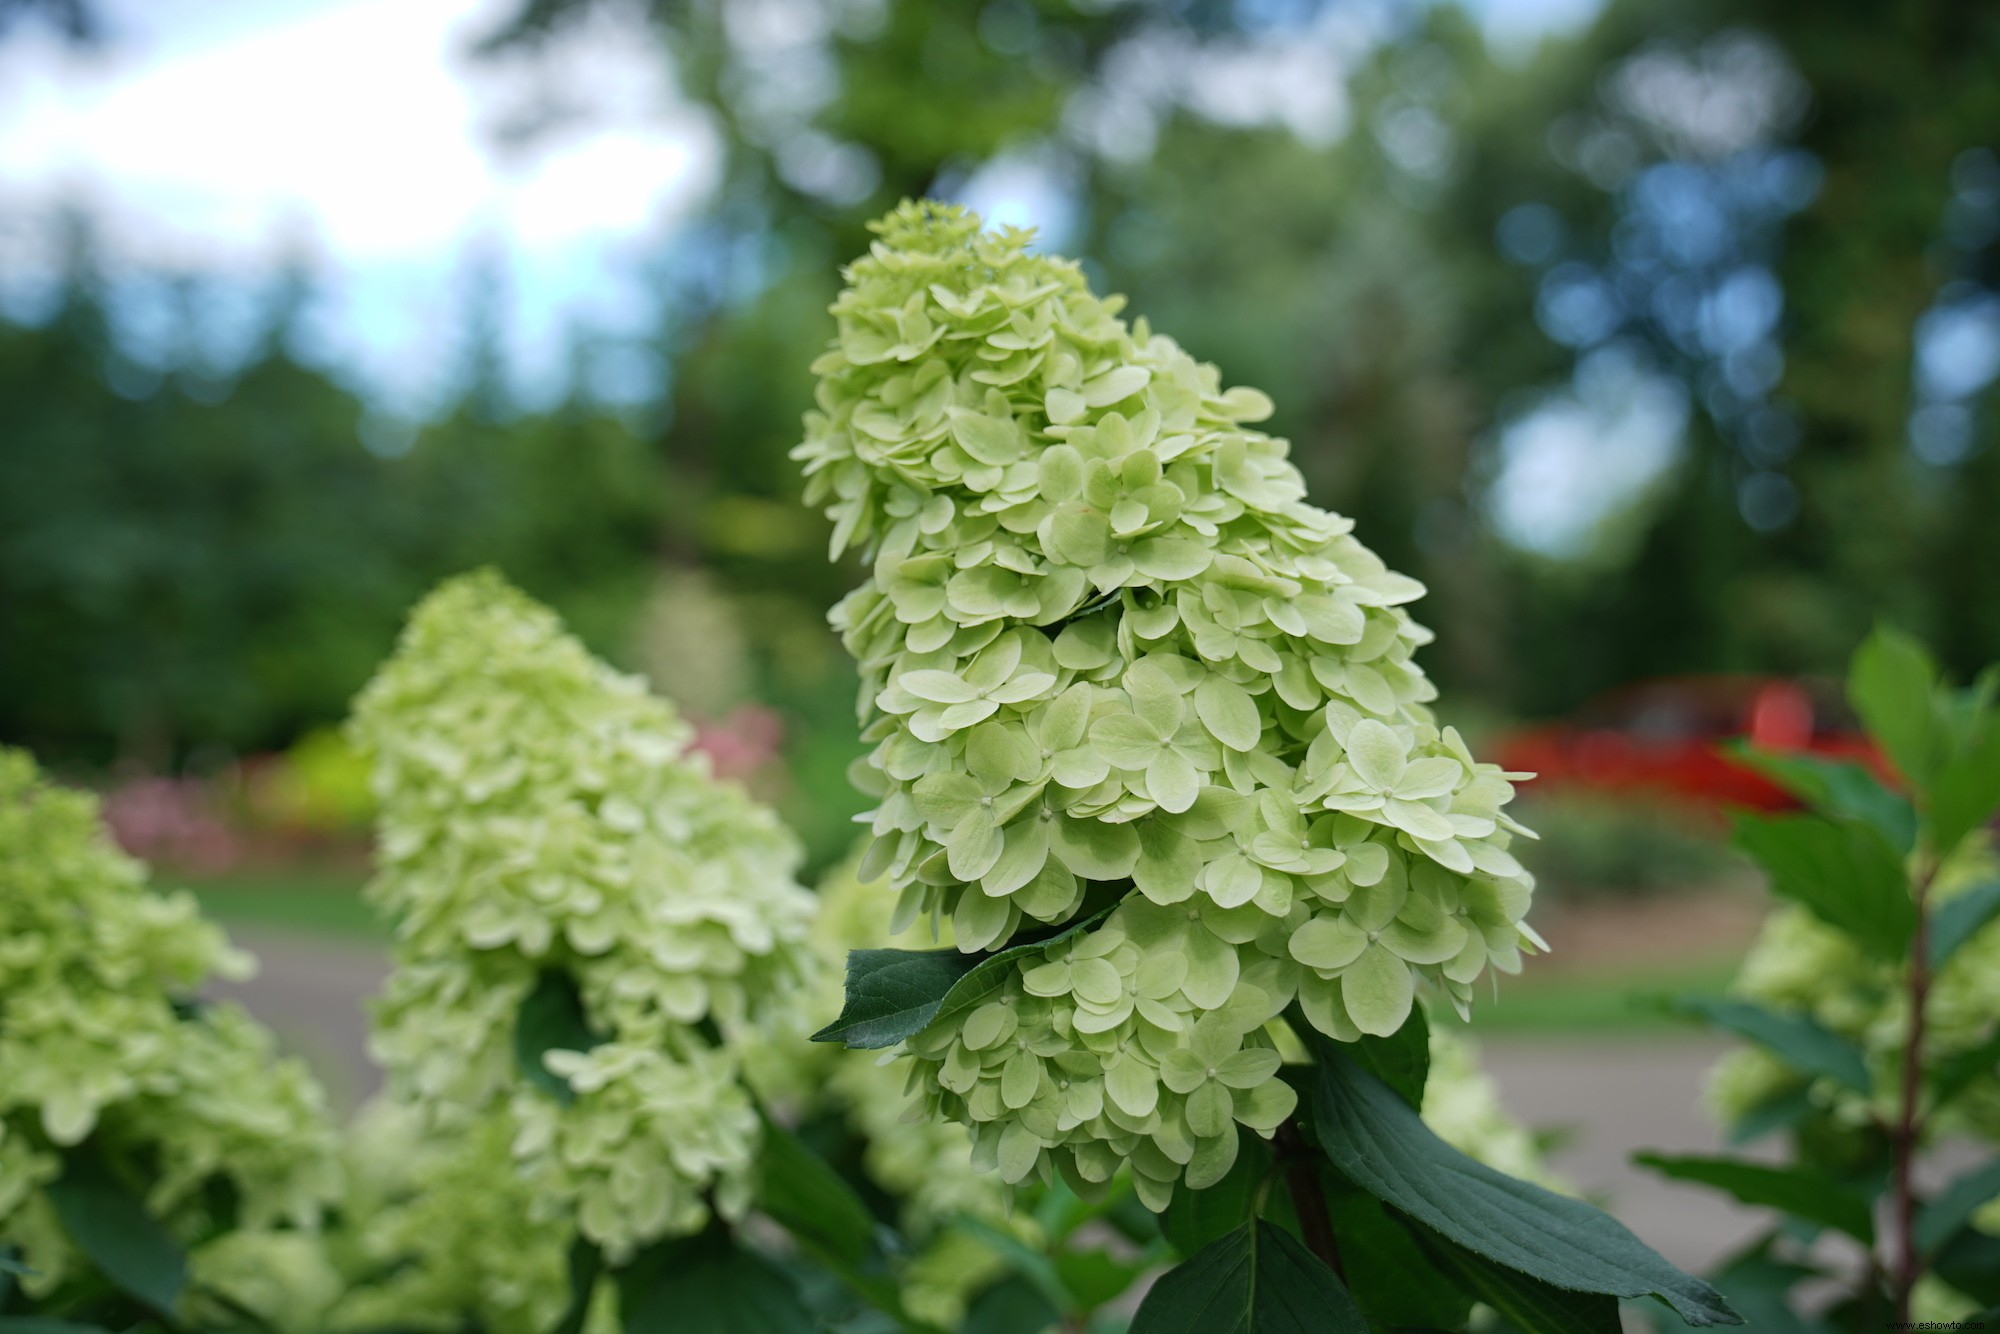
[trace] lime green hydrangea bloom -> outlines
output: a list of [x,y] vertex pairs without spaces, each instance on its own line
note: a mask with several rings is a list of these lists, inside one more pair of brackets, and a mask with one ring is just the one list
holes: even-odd
[[322,1090],[301,1061],[278,1058],[272,1037],[236,1006],[201,1006],[191,1000],[213,976],[245,976],[251,966],[199,912],[192,895],[150,889],[144,867],[115,848],[100,825],[95,798],[45,782],[26,753],[0,748],[0,1072],[0,1243],[19,1247],[38,1276],[25,1280],[32,1292],[49,1292],[81,1264],[42,1188],[62,1174],[64,1154],[83,1145],[144,1183],[146,1206],[181,1240],[192,1245],[218,1230],[210,1207],[217,1188],[230,1190],[238,1201],[233,1225],[247,1232],[313,1228],[341,1185],[336,1140]]
[[[713,1207],[734,1215],[746,1206],[758,1124],[733,1045],[758,1027],[796,1028],[813,897],[794,882],[800,849],[776,818],[734,786],[714,782],[671,706],[592,657],[546,610],[488,571],[449,581],[417,607],[395,654],[358,699],[351,736],[371,759],[381,811],[374,899],[397,919],[396,970],[376,1011],[375,1049],[397,1093],[418,1103],[441,1129],[510,1107],[516,1167],[535,1189],[534,1220],[575,1216],[583,1234],[617,1260],[651,1239],[700,1231]],[[516,1070],[513,1037],[522,1003],[552,973],[573,986],[596,1044],[542,1058],[575,1096],[560,1102]]]
[[864,877],[887,872],[899,893],[896,921],[951,919],[960,949],[985,950],[1030,925],[1062,923],[1116,901],[1111,917],[1015,974],[992,1003],[912,1040],[933,1112],[971,1125],[979,1163],[1013,1181],[1058,1167],[1089,1184],[1130,1160],[1148,1204],[1163,1205],[1175,1180],[1210,1184],[1234,1161],[1238,1124],[1268,1134],[1293,1108],[1262,1027],[1297,999],[1312,1025],[1340,1040],[1396,1031],[1423,981],[1463,1010],[1482,971],[1518,968],[1533,883],[1509,850],[1511,777],[1481,763],[1424,708],[1435,692],[1411,657],[1430,636],[1404,610],[1423,590],[1354,540],[1349,521],[1309,505],[1285,443],[1251,427],[1272,405],[1255,389],[1222,390],[1217,372],[1091,293],[1075,263],[1029,253],[1027,232],[982,233],[976,216],[949,206],[907,203],[875,226],[881,239],[850,269],[802,446],[808,496],[834,520],[833,551],[861,547],[871,574],[832,614],[861,670],[867,787],[879,797]]

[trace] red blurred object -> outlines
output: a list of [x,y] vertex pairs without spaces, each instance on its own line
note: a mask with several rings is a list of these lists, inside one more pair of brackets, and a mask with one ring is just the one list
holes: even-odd
[[1598,698],[1563,721],[1506,734],[1496,747],[1496,758],[1506,769],[1536,773],[1531,791],[1580,788],[1596,792],[1673,796],[1706,808],[1790,809],[1799,804],[1788,793],[1730,757],[1726,746],[1739,738],[1766,749],[1803,752],[1860,762],[1886,777],[1890,771],[1846,707],[1837,686],[1828,682],[1739,675],[1661,678],[1628,686]]

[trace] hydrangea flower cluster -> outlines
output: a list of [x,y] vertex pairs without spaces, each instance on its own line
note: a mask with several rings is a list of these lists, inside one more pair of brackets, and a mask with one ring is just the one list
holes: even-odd
[[1123,898],[1109,918],[1015,973],[991,1002],[911,1041],[933,1111],[972,1125],[979,1161],[1014,1181],[1055,1166],[1096,1182],[1130,1159],[1149,1204],[1163,1204],[1175,1180],[1215,1181],[1235,1157],[1237,1124],[1268,1133],[1292,1108],[1262,1026],[1297,999],[1312,1025],[1340,1040],[1397,1030],[1423,979],[1464,1010],[1483,970],[1518,968],[1533,883],[1509,851],[1511,776],[1480,762],[1423,707],[1435,692],[1410,655],[1430,637],[1404,610],[1423,590],[1354,540],[1349,521],[1309,505],[1285,443],[1251,427],[1272,409],[1255,389],[1222,390],[1217,372],[1091,293],[1075,263],[1028,253],[1029,236],[944,205],[907,203],[876,225],[880,240],[850,270],[801,447],[809,498],[833,518],[833,551],[862,547],[871,574],[832,614],[861,670],[867,785],[879,797],[864,877],[887,872],[900,893],[896,921],[951,918],[961,950],[983,950],[1032,925],[1066,923]]
[[[449,581],[416,609],[396,653],[358,699],[351,735],[372,761],[380,814],[377,876],[369,893],[398,920],[397,968],[377,1009],[375,1049],[399,1093],[421,1103],[438,1126],[479,1117],[504,1099],[514,1117],[516,1166],[537,1190],[537,1219],[574,1213],[582,1232],[616,1260],[650,1239],[699,1231],[713,1206],[734,1214],[746,1205],[758,1123],[731,1043],[760,1026],[791,1027],[810,956],[804,943],[814,900],[794,879],[800,850],[780,822],[735,787],[714,782],[672,707],[592,657],[549,612],[488,571]],[[573,1096],[560,1101],[516,1071],[514,1037],[522,1004],[553,975],[573,988],[593,1040],[542,1058]]]
[[48,784],[23,752],[0,749],[0,1071],[0,1242],[20,1247],[37,1275],[24,1281],[37,1293],[55,1288],[80,1260],[42,1188],[62,1174],[65,1154],[85,1144],[114,1163],[144,1164],[145,1204],[179,1239],[192,1244],[215,1229],[210,1204],[221,1186],[238,1198],[233,1225],[246,1232],[314,1227],[341,1184],[335,1137],[322,1090],[302,1062],[277,1057],[272,1037],[236,1006],[191,1003],[211,976],[244,976],[250,967],[185,892],[166,894],[150,889],[144,866],[116,850],[101,826],[94,797]]

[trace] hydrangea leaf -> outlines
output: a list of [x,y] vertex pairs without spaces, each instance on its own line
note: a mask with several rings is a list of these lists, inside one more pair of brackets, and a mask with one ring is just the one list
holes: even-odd
[[1712,1287],[1674,1268],[1613,1219],[1579,1200],[1555,1194],[1487,1168],[1444,1144],[1397,1093],[1356,1064],[1336,1043],[1316,1036],[1311,1042],[1316,1066],[1313,1106],[1319,1142],[1342,1174],[1378,1199],[1471,1252],[1559,1288],[1632,1299],[1656,1295],[1692,1326],[1738,1324],[1742,1321]]

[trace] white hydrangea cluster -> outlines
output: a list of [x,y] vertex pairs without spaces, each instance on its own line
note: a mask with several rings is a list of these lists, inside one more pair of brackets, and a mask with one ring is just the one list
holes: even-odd
[[1481,763],[1423,707],[1435,693],[1410,656],[1428,637],[1403,608],[1423,591],[1355,541],[1349,521],[1309,505],[1285,443],[1248,426],[1271,410],[1255,389],[1221,390],[1217,373],[1091,293],[1074,263],[1029,253],[1026,232],[981,233],[979,219],[957,208],[908,202],[880,223],[872,252],[851,266],[799,459],[834,524],[833,551],[861,546],[872,571],[832,617],[861,668],[867,784],[879,797],[864,876],[887,872],[900,893],[896,921],[950,917],[960,949],[985,950],[1027,925],[1064,923],[1123,898],[1109,918],[1009,979],[1000,996],[914,1040],[934,1111],[972,1125],[979,1159],[1011,1180],[1058,1165],[1097,1181],[1128,1157],[1156,1206],[1180,1175],[1199,1187],[1234,1160],[1236,1123],[1267,1132],[1291,1110],[1261,1027],[1296,998],[1313,1025],[1337,1039],[1396,1031],[1424,979],[1463,1010],[1485,968],[1518,968],[1533,883],[1509,851],[1511,777]]
[[[713,1207],[735,1214],[746,1205],[758,1124],[732,1044],[759,1026],[795,1026],[813,897],[795,883],[799,847],[774,816],[735,787],[714,782],[672,707],[592,657],[549,612],[488,571],[449,581],[416,609],[396,653],[358,699],[351,736],[372,761],[380,814],[377,875],[369,894],[398,920],[397,968],[377,1009],[375,1049],[399,1094],[420,1102],[438,1125],[478,1119],[504,1098],[512,1108],[516,1165],[536,1189],[536,1219],[569,1215],[616,1260],[653,1238],[699,1231]],[[522,1004],[553,973],[573,986],[595,1042],[544,1056],[575,1097],[560,1101],[518,1075],[513,1040]]]
[[[1894,1117],[1898,1072],[1908,1029],[1908,992],[1903,970],[1864,952],[1849,936],[1824,924],[1801,907],[1785,906],[1773,911],[1742,967],[1734,988],[1740,995],[1778,1010],[1805,1013],[1861,1046],[1878,1090],[1874,1103],[1832,1080],[1815,1081],[1810,1096],[1841,1119],[1856,1126]],[[1933,981],[1926,1008],[1926,1051],[1941,1062],[1990,1038],[2000,1007],[2000,921],[1986,926],[1960,947]],[[1717,1116],[1728,1124],[1799,1081],[1799,1076],[1759,1047],[1734,1048],[1711,1072],[1707,1097]],[[1939,1135],[1969,1136],[2000,1145],[2000,1078],[1988,1077],[1973,1084],[1933,1122]],[[1999,865],[1986,848],[1961,854],[1938,880],[1935,892],[1941,903],[1991,877]]]
[[84,1146],[143,1181],[148,1209],[186,1244],[203,1239],[221,1223],[211,1212],[216,1187],[226,1187],[238,1200],[232,1225],[246,1232],[313,1228],[341,1185],[336,1140],[322,1090],[302,1062],[277,1056],[272,1037],[237,1007],[191,1003],[211,976],[243,976],[251,966],[200,913],[191,894],[153,891],[143,866],[115,849],[101,826],[94,798],[45,782],[26,753],[0,748],[0,1088],[0,1244],[18,1246],[37,1275],[25,1280],[32,1292],[51,1291],[81,1262],[42,1188],[61,1175],[65,1154]]

